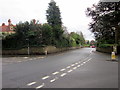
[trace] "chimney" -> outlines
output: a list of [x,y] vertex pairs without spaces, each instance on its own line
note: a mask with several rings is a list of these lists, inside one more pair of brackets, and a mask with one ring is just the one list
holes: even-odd
[[11,25],[11,20],[9,18],[8,23],[8,25]]
[[34,19],[33,18],[33,23],[36,24],[36,20]]
[[2,23],[2,26],[5,26],[5,23]]

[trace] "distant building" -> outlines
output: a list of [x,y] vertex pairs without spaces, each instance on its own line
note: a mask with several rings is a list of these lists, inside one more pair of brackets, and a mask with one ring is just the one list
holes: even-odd
[[17,26],[12,24],[10,18],[8,21],[8,25],[5,25],[5,23],[2,23],[2,26],[0,26],[0,34],[3,34],[1,33],[6,34],[10,34],[15,33],[14,28],[15,26]]

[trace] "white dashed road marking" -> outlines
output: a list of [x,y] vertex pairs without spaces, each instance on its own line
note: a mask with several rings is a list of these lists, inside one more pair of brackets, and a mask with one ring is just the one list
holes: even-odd
[[66,67],[69,68],[70,68],[70,66]]
[[80,65],[76,66],[79,67],[80,67]]
[[24,57],[26,59],[29,57]]
[[42,88],[45,84],[43,82],[43,84],[35,88],[37,89]]
[[80,65],[85,65],[83,63]]
[[67,69],[62,69],[59,71],[65,71]]
[[73,68],[74,70],[78,68],[76,67]]
[[36,82],[32,82],[32,83],[27,84],[27,86],[32,86],[30,85],[36,84]]
[[57,79],[53,79],[51,80],[49,81],[52,82],[53,82]]
[[55,73],[51,73],[54,75],[58,74],[60,72],[53,72]]
[[[79,62],[66,67],[66,68],[70,68],[71,66],[75,66],[75,65],[77,66],[72,68],[74,69],[70,69],[69,71],[66,71],[69,73],[76,69],[82,65],[83,65],[89,61],[91,60],[91,58],[83,62],[79,61]],[[45,83],[40,84],[42,85],[36,87],[36,89],[38,89],[44,87]],[[38,82],[32,82],[28,84],[26,85],[29,86],[36,84]],[[58,78],[59,77],[55,77],[55,78],[50,80],[51,83],[57,80]],[[48,79],[50,76],[46,76],[41,79],[43,80]],[[57,71],[51,74],[55,75],[60,73]],[[62,77],[68,74],[66,73],[64,73],[60,75]],[[65,71],[67,69],[62,69],[59,71]],[[29,60],[33,60],[34,59],[29,59]],[[79,65],[77,64],[82,63]],[[37,58],[33,58],[35,59]],[[25,57],[24,56],[24,58],[25,58]],[[27,58],[27,57],[26,56],[26,58]],[[40,58],[40,57],[39,56],[39,58]]]
[[41,79],[44,80],[50,77],[51,76],[46,76]]
[[88,59],[89,62],[92,58],[89,58],[91,59]]
[[68,73],[64,73],[60,75],[62,77],[66,75]]
[[85,64],[87,62],[82,62]]
[[74,64],[70,65],[72,66],[76,65]]
[[68,73],[72,72],[74,70],[69,70]]
[[77,65],[79,63],[74,63]]

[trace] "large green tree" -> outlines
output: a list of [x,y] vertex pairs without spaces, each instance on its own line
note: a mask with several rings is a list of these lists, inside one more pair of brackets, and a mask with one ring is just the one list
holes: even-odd
[[55,1],[53,0],[51,0],[51,2],[49,4],[48,10],[46,11],[47,15],[46,14],[47,18],[47,21],[49,25],[53,28],[53,34],[55,38],[55,39],[60,40],[62,36],[63,32],[62,26],[61,15],[59,7],[57,6]]
[[71,44],[73,45],[71,46],[77,46],[84,45],[85,44],[85,40],[83,36],[82,32],[78,32],[80,33],[76,32],[78,33],[72,32],[69,34]]
[[111,44],[117,43],[119,42],[120,44],[120,30],[119,26],[120,18],[119,19],[120,15],[120,2],[100,2],[96,5],[94,5],[90,8],[87,8],[87,13],[86,11],[87,16],[93,17],[92,18],[93,21],[89,24],[90,28],[90,29],[94,34],[98,43],[102,43],[106,44],[104,43]]

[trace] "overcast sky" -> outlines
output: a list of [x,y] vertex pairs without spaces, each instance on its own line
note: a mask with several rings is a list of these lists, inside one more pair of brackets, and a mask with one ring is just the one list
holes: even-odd
[[[12,24],[16,24],[20,21],[24,22],[25,21],[29,21],[33,19],[39,20],[41,24],[42,23],[46,23],[46,11],[48,8],[48,3],[52,0],[0,0],[0,25],[4,22],[6,25],[9,18],[10,20],[11,18]],[[93,38],[93,36],[88,29],[89,28],[88,25],[91,20],[90,18],[86,17],[85,12],[85,11],[87,7],[91,7],[94,3],[98,3],[100,1],[98,0],[54,0],[57,4],[57,6],[59,6],[61,14],[63,25],[67,27],[68,31],[70,32],[74,31],[74,32],[78,31],[82,31],[84,35],[85,39],[90,40],[94,39]]]

